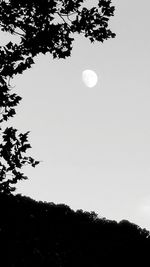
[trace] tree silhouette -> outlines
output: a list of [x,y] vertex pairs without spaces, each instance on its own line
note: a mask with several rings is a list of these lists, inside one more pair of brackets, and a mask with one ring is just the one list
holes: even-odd
[[[0,29],[5,32],[9,32],[10,34],[20,36],[21,40],[19,44],[8,43],[4,46],[0,46],[0,112],[1,117],[0,124],[16,114],[15,107],[18,105],[22,98],[14,93],[11,93],[12,88],[9,81],[17,74],[22,74],[26,69],[30,68],[34,63],[34,57],[40,53],[46,54],[48,51],[55,58],[66,58],[70,56],[74,39],[71,35],[75,33],[82,34],[93,43],[96,41],[101,42],[109,38],[114,38],[115,36],[108,27],[109,18],[114,15],[115,8],[111,4],[111,0],[99,0],[97,6],[90,9],[83,6],[84,0],[0,0]],[[23,134],[21,133],[17,135],[17,130],[12,127],[6,128],[2,133],[2,128],[0,127],[2,142],[0,145],[0,157],[5,161],[0,163],[0,191],[9,194],[16,189],[13,185],[19,180],[28,178],[24,174],[19,171],[24,165],[29,164],[34,167],[41,161],[37,161],[30,157],[24,156],[24,152],[32,146],[28,142],[28,135],[29,131]],[[9,180],[7,175],[12,176]]]
[[0,214],[0,251],[1,261],[6,264],[0,266],[28,267],[26,266],[46,267],[51,266],[56,267],[60,266],[71,267],[81,266],[84,267],[91,266],[95,267],[102,266],[132,266],[138,266],[138,262],[142,266],[148,266],[150,243],[150,233],[145,229],[140,228],[139,226],[126,220],[119,222],[108,220],[104,218],[100,218],[93,212],[85,212],[82,210],[73,211],[69,206],[62,204],[47,203],[42,201],[38,202],[28,197],[17,194],[16,196],[0,194],[0,201],[1,205]]

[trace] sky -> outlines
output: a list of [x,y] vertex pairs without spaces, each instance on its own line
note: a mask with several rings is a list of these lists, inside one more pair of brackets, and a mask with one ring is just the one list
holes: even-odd
[[[118,221],[126,219],[150,231],[150,87],[150,54],[149,50],[150,44],[150,33],[149,29],[150,21],[149,13],[150,5],[149,0],[143,0],[142,5],[140,0],[113,0],[112,3],[116,8],[114,17],[110,19],[109,25],[111,30],[116,33],[116,38],[107,40],[102,43],[91,44],[89,40],[83,36],[76,34],[71,57],[64,59],[53,59],[51,55],[38,55],[35,59],[35,64],[21,75],[17,75],[12,82],[15,87],[13,91],[23,98],[16,109],[17,115],[7,123],[7,127],[11,125],[23,133],[30,131],[29,139],[32,149],[27,150],[26,154],[42,161],[36,168],[26,167],[22,169],[29,179],[18,182],[16,192],[34,199],[49,202],[68,204],[73,210],[81,209],[85,211],[94,211],[101,217]],[[82,80],[82,72],[86,69],[94,70],[98,76],[98,84],[92,88],[86,87]],[[1,41],[5,42],[7,38],[1,34]]]

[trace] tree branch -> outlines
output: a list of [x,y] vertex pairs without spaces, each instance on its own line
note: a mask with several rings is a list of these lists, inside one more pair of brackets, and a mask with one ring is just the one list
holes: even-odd
[[70,26],[63,17],[59,12],[54,12],[57,13],[64,22],[64,23],[68,25],[69,29],[70,27]]

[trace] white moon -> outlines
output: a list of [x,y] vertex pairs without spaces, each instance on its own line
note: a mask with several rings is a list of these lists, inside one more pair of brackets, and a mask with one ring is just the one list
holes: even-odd
[[95,86],[97,83],[98,79],[97,75],[94,71],[90,70],[84,70],[82,73],[82,79],[84,83],[86,86],[91,88]]

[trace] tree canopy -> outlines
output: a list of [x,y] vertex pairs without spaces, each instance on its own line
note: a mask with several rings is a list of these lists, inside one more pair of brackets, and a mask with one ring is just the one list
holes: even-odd
[[56,267],[60,266],[64,267],[89,266],[95,267],[102,266],[138,266],[140,261],[140,266],[147,266],[150,244],[150,232],[144,228],[144,229],[137,225],[126,220],[123,220],[119,222],[100,217],[94,212],[89,212],[81,210],[73,211],[69,206],[62,204],[55,204],[52,202],[39,202],[19,194],[15,196],[11,195],[5,195],[0,193],[0,201],[1,205],[0,214],[0,243],[1,261],[6,264],[1,266],[25,267],[30,266],[42,267],[41,266],[47,267],[51,266]]
[[[22,74],[26,69],[30,68],[34,62],[34,57],[40,53],[44,54],[48,53],[52,54],[53,58],[64,59],[70,56],[73,46],[73,34],[77,33],[82,34],[93,43],[96,41],[101,42],[110,38],[114,38],[115,34],[108,27],[109,18],[114,15],[115,8],[111,4],[111,0],[99,0],[96,7],[88,8],[84,6],[85,0],[0,0],[0,30],[15,35],[20,36],[20,44],[9,42],[4,46],[0,46],[0,102],[1,114],[0,124],[16,114],[15,107],[18,105],[22,98],[16,94],[11,92],[12,88],[9,81],[17,74]],[[27,164],[31,164],[34,168],[39,162],[30,157],[23,156],[27,149],[32,147],[28,142],[28,135],[29,131],[23,134],[21,133],[17,135],[17,130],[12,127],[8,127],[1,133],[2,139],[0,146],[0,157],[5,161],[0,163],[0,191],[9,193],[15,190],[14,184],[19,180],[28,178],[18,169]],[[7,175],[13,176],[8,180]],[[2,132],[1,126],[0,131]]]

